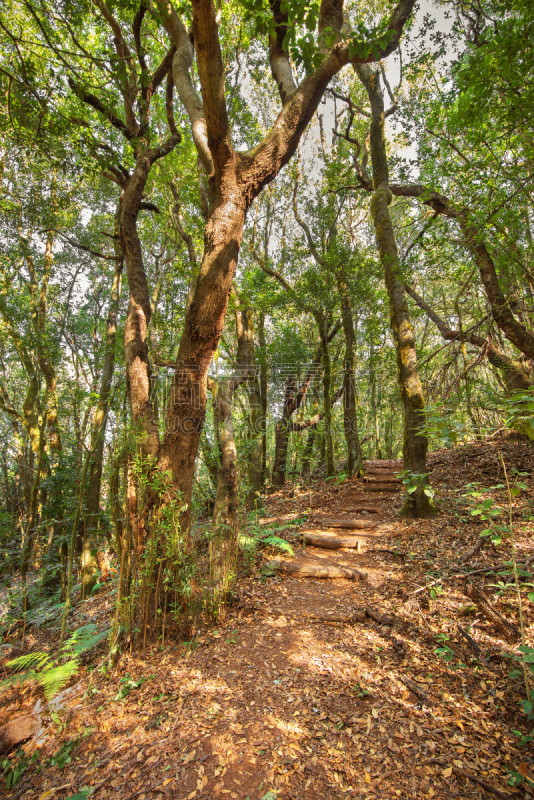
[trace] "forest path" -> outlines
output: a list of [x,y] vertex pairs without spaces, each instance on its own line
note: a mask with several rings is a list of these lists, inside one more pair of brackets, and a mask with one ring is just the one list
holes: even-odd
[[[365,485],[369,479],[389,477],[401,466],[396,464],[368,464],[367,481],[313,481],[310,507],[310,488],[300,491],[290,486],[268,497],[262,520],[294,546],[293,560],[273,549],[260,551],[263,563],[237,582],[235,602],[217,626],[195,631],[191,642],[167,641],[164,650],[148,649],[143,656],[125,653],[110,675],[96,669],[80,674],[78,694],[71,697],[59,717],[66,722],[65,728],[50,723],[40,763],[56,754],[56,761],[39,772],[34,766],[23,777],[21,784],[4,796],[25,800],[66,800],[81,791],[97,800],[337,800],[344,799],[532,797],[528,789],[508,785],[509,770],[533,770],[526,748],[519,749],[511,729],[527,730],[517,710],[522,688],[508,679],[510,648],[463,594],[461,581],[445,583],[444,594],[432,598],[425,586],[436,574],[449,575],[478,538],[480,523],[469,518],[464,524],[457,489],[485,473],[485,480],[496,482],[500,464],[484,442],[432,457],[432,483],[441,492],[441,513],[435,520],[407,521],[398,516],[401,498],[398,491],[376,492]],[[346,528],[325,528],[324,520],[373,520],[377,525],[362,549],[330,550],[299,544],[301,530],[333,531],[335,535]],[[264,568],[275,557],[294,562],[327,563],[367,572],[366,580],[298,578],[282,571]],[[0,708],[0,723],[35,704],[31,688],[13,687]],[[113,595],[97,596],[76,609],[74,625],[109,616]],[[505,450],[507,464],[534,472],[533,445],[512,444]],[[517,544],[522,558],[530,553],[534,522],[518,523]],[[490,548],[475,555],[463,569],[473,571],[506,557]],[[479,660],[457,626],[471,630],[485,660]],[[72,761],[61,769],[56,764],[58,752],[73,742]],[[518,499],[517,520],[527,518],[527,501]],[[501,612],[514,616],[513,608],[505,597],[499,601]],[[376,510],[354,512],[364,502]]]
[[[388,545],[389,537],[397,535],[400,522],[397,515],[400,505],[400,482],[395,474],[402,469],[402,461],[367,461],[365,478],[344,481],[341,485],[327,486],[319,496],[311,500],[312,507],[305,523],[300,526],[300,544],[293,545],[295,556],[291,561],[280,559],[282,565],[286,565],[288,570],[295,567],[308,568],[341,567],[362,575],[363,579],[353,581],[349,579],[322,579],[311,576],[301,579],[297,590],[283,594],[277,606],[278,614],[295,615],[303,619],[311,613],[327,619],[330,615],[349,618],[368,606],[374,608],[380,614],[380,587],[385,577],[382,565],[372,556],[374,552],[395,553]],[[327,541],[324,547],[302,541],[303,536],[317,543],[324,537]],[[350,543],[349,547],[332,548],[331,544],[339,540]],[[267,567],[276,563],[276,559],[267,563]],[[289,573],[299,580],[299,574]]]

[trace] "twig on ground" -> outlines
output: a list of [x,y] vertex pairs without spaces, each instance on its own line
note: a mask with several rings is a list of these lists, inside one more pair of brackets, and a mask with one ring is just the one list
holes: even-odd
[[478,659],[487,666],[490,665],[488,661],[482,654],[482,652],[477,642],[470,635],[467,631],[463,629],[459,623],[457,627],[460,633],[468,642],[472,647],[476,654]]
[[371,608],[366,607],[364,610],[367,615],[368,616],[375,621],[380,624],[392,626],[395,624],[395,619],[381,614],[377,611]]
[[[424,591],[442,583],[461,579],[476,575],[485,574],[511,568],[509,563],[504,562],[499,564],[467,572],[463,572],[459,570],[453,575],[444,576],[422,587],[418,587],[411,595],[414,596]],[[518,564],[518,569],[524,569],[534,562],[534,556],[527,558],[523,564]]]
[[510,794],[502,791],[497,787],[480,778],[475,774],[448,764],[447,762],[436,758],[434,758],[423,763],[427,764],[435,764],[439,766],[451,768],[455,775],[464,777],[476,783],[483,788],[499,797],[503,798],[503,800],[509,800]]
[[468,562],[472,558],[480,552],[483,546],[487,541],[486,537],[479,536],[473,547],[468,550],[464,555],[459,558],[458,564],[462,565]]
[[422,701],[429,705],[431,704],[431,700],[428,694],[422,690],[419,686],[409,679],[402,676],[398,676],[398,680],[402,683],[408,688]]

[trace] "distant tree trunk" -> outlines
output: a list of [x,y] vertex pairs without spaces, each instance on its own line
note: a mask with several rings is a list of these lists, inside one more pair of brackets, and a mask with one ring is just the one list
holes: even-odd
[[[404,469],[422,475],[427,473],[426,461],[428,441],[424,431],[425,422],[423,393],[417,365],[414,336],[402,279],[402,272],[389,207],[392,197],[389,182],[384,126],[385,117],[383,96],[380,86],[380,75],[365,65],[356,65],[355,69],[368,94],[371,106],[370,148],[373,171],[374,192],[371,201],[371,211],[390,304],[390,318],[396,347],[399,382],[404,412]],[[435,513],[424,489],[428,479],[426,477],[423,484],[407,497],[403,510],[407,516],[422,517]]]
[[[321,344],[317,350],[315,356],[306,373],[298,390],[294,377],[289,377],[286,382],[284,404],[281,417],[275,428],[275,454],[272,475],[272,482],[274,486],[284,486],[286,477],[287,456],[291,426],[291,417],[298,410],[305,399],[309,388],[315,376],[323,355],[323,335],[321,331]],[[341,327],[338,321],[326,336],[327,345],[333,338]]]
[[331,402],[331,368],[329,351],[328,346],[327,325],[326,318],[322,315],[316,315],[316,319],[320,333],[322,354],[321,356],[322,372],[323,398],[324,420],[325,421],[324,430],[326,454],[327,477],[332,477],[335,473],[334,453],[333,446]]
[[230,572],[228,568],[232,559],[235,555],[237,521],[238,487],[237,452],[232,414],[233,395],[236,389],[243,383],[254,376],[254,339],[251,315],[248,309],[240,309],[238,300],[236,297],[236,320],[238,347],[235,373],[212,388],[216,393],[215,407],[220,458],[215,506],[213,516],[213,534],[210,540],[210,572],[213,583],[220,591],[224,591],[224,583]]
[[[308,428],[308,436],[302,459],[302,472],[305,477],[309,479],[311,476],[312,471],[313,451],[317,435],[317,424],[316,424]],[[312,406],[317,410],[319,406],[319,391],[315,382],[313,385],[313,395]]]
[[337,274],[338,291],[340,295],[342,322],[345,340],[343,409],[344,413],[344,431],[347,447],[347,473],[349,477],[363,475],[363,457],[359,437],[357,414],[355,384],[356,348],[356,340],[349,289],[348,288],[345,269],[340,267]]
[[262,468],[263,444],[265,421],[263,413],[260,383],[256,374],[250,381],[248,395],[250,409],[248,442],[250,449],[248,455],[249,460],[248,469],[248,481],[249,487],[248,500],[254,508],[261,506],[262,478],[263,473]]
[[372,420],[374,427],[375,450],[376,458],[380,459],[382,458],[380,434],[380,426],[377,406],[376,393],[377,374],[376,373],[374,355],[374,348],[372,342],[370,346],[369,369],[369,379],[370,399],[372,416]]
[[[93,418],[88,484],[86,490],[84,528],[81,560],[82,570],[82,599],[89,597],[95,584],[98,567],[95,536],[98,524],[105,435],[111,395],[111,388],[115,364],[117,320],[121,290],[123,262],[120,250],[120,242],[115,238],[115,249],[118,259],[115,269],[111,292],[109,312],[107,317],[105,350],[98,404]],[[120,213],[120,209],[116,215],[115,231],[118,232]]]
[[261,469],[262,489],[267,479],[267,423],[268,401],[268,371],[266,357],[265,318],[265,313],[261,312],[258,328],[258,340],[261,350],[260,373],[261,422],[262,420],[261,441]]
[[[289,443],[289,411],[285,403],[283,414],[279,421],[277,422],[275,430],[275,453],[272,472],[272,482],[273,486],[280,487],[284,485],[286,480],[287,458]],[[286,399],[295,385],[289,384],[290,378],[286,386]]]

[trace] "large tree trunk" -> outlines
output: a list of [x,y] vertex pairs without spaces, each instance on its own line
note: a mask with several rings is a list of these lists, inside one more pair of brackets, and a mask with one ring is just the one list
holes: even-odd
[[53,262],[53,238],[50,232],[47,237],[44,258],[44,269],[39,293],[36,326],[38,353],[38,361],[40,369],[45,379],[46,388],[47,424],[50,449],[53,454],[61,453],[62,447],[58,410],[58,401],[56,388],[57,380],[56,371],[47,341],[46,323],[47,305],[47,293]]
[[151,397],[151,369],[148,346],[148,332],[151,314],[150,294],[143,262],[142,250],[138,232],[137,223],[140,206],[152,164],[147,152],[137,158],[136,166],[124,189],[121,201],[120,226],[120,243],[127,270],[129,293],[129,303],[124,334],[124,345],[127,386],[135,432],[139,438],[141,453],[154,464],[157,459],[159,451],[159,437]]
[[[380,86],[380,75],[365,65],[357,65],[355,69],[367,92],[371,105],[370,147],[373,170],[373,181],[374,191],[371,201],[371,211],[390,304],[390,319],[396,347],[399,382],[404,414],[404,469],[420,475],[427,473],[426,459],[428,440],[425,434],[424,399],[418,370],[413,329],[410,321],[407,301],[402,280],[402,272],[389,207],[392,197],[389,181],[384,125],[385,118],[383,96]],[[423,484],[407,497],[403,511],[407,516],[422,517],[433,513],[433,508],[424,490],[428,481],[426,477]]]
[[38,532],[39,516],[39,495],[42,481],[44,476],[43,473],[45,458],[45,447],[46,439],[45,435],[46,419],[42,424],[39,433],[39,440],[35,473],[32,487],[27,526],[21,562],[21,575],[24,594],[25,594],[27,574],[30,566],[34,547]]
[[[190,520],[190,503],[197,451],[206,408],[206,378],[209,365],[220,338],[240,246],[246,211],[254,199],[290,160],[332,77],[354,58],[347,43],[336,44],[318,68],[298,85],[294,82],[288,51],[283,49],[287,14],[279,3],[273,5],[274,36],[270,37],[270,60],[282,103],[282,108],[275,124],[258,146],[246,153],[236,153],[233,147],[228,114],[225,101],[225,71],[220,47],[216,8],[212,0],[197,0],[192,5],[193,36],[201,95],[197,93],[192,78],[193,52],[189,33],[175,9],[163,0],[157,0],[163,23],[176,49],[173,59],[172,76],[179,96],[189,118],[193,140],[204,168],[209,176],[209,205],[203,261],[191,303],[186,313],[185,324],[178,355],[179,367],[174,376],[171,400],[168,405],[166,430],[160,453],[159,466],[172,472],[174,486],[188,506],[182,524],[188,529]],[[413,8],[414,0],[401,0],[386,23],[396,33],[376,57],[381,59],[396,49],[405,23]],[[326,25],[339,16],[330,2],[321,4],[321,15]]]
[[227,196],[213,212],[206,226],[203,260],[191,303],[186,313],[184,329],[177,357],[178,366],[174,375],[167,409],[166,428],[159,463],[161,469],[171,471],[175,488],[187,505],[182,521],[183,528],[188,531],[190,524],[190,504],[197,452],[206,411],[207,391],[207,373],[221,335],[241,240],[245,216],[243,199],[235,185],[227,188]]
[[[111,388],[115,362],[117,321],[121,291],[123,263],[119,242],[116,238],[115,251],[120,260],[117,261],[112,285],[109,311],[107,317],[105,350],[99,398],[92,425],[91,450],[88,485],[86,490],[84,528],[81,563],[82,581],[82,600],[89,596],[96,582],[96,575],[98,571],[98,563],[96,557],[96,542],[95,537],[98,526],[101,482],[102,476],[105,435],[111,394]],[[118,233],[120,210],[116,214],[116,231]]]

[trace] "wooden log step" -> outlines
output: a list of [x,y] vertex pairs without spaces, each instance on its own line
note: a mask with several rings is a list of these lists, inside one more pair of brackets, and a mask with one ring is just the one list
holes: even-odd
[[343,548],[352,549],[361,549],[362,547],[371,543],[376,539],[380,538],[380,535],[367,534],[349,535],[351,534],[338,537],[341,539]]
[[376,523],[369,520],[357,519],[348,519],[343,517],[327,518],[320,517],[315,519],[316,524],[326,527],[352,529],[372,529],[376,528]]
[[365,475],[361,480],[365,483],[389,483],[393,484],[400,485],[401,483],[400,479],[396,478],[392,475],[388,474],[374,474],[370,475]]
[[300,537],[306,544],[327,549],[338,549],[342,547],[343,543],[341,538],[332,533],[329,534],[321,531],[307,530],[302,530],[300,533]]
[[364,545],[373,540],[379,538],[379,535],[368,533],[362,533],[355,535],[336,535],[336,531],[310,530],[302,530],[300,534],[302,541],[311,546],[332,550],[342,548],[355,549],[359,549],[361,545]]
[[311,577],[323,579],[330,579],[343,578],[355,581],[366,578],[368,574],[356,570],[338,566],[328,565],[321,565],[309,562],[299,564],[276,559],[268,562],[264,565],[267,569],[275,571],[280,570],[294,575],[297,577]]
[[371,492],[384,492],[395,493],[399,491],[399,485],[389,484],[365,482],[361,487],[361,488],[364,493]]
[[368,513],[377,514],[381,513],[383,509],[374,505],[368,504],[364,502],[358,502],[358,497],[351,498],[353,502],[357,502],[357,505],[344,507],[346,512],[353,513],[366,512]]
[[[307,619],[322,622],[355,624],[356,622],[361,623],[365,622],[368,618],[372,619],[380,624],[393,626],[396,622],[396,618],[389,617],[382,615],[376,610],[369,608],[356,609],[352,614],[340,614],[336,612],[310,613],[298,614],[291,610],[265,608],[267,607],[257,604],[252,604],[244,607],[240,610],[245,617],[256,610],[266,616],[274,616],[298,619]],[[401,678],[403,682],[407,683]]]
[[365,469],[383,469],[396,470],[401,471],[403,465],[401,461],[397,460],[373,460],[375,461],[370,461],[364,464]]

